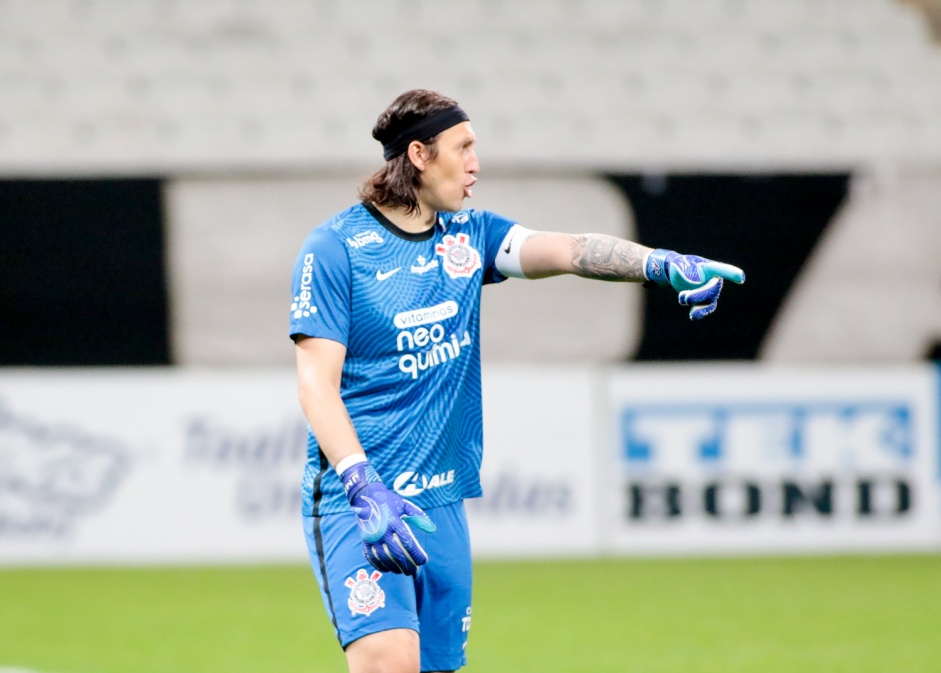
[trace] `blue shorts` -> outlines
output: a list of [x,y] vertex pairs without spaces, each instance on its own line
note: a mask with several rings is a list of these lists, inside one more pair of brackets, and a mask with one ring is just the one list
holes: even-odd
[[362,543],[353,512],[303,518],[305,534],[311,562],[327,611],[342,647],[366,635],[394,628],[412,629],[420,634],[421,671],[453,671],[466,664],[465,647],[470,624],[472,572],[469,535],[463,501],[448,505],[425,510],[438,529],[432,534],[413,528],[417,539],[428,554],[429,560],[413,577],[376,571],[364,557]]

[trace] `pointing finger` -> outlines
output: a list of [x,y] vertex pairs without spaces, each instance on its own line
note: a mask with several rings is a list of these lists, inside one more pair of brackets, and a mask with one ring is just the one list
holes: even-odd
[[702,265],[702,270],[704,277],[709,278],[719,277],[740,284],[745,283],[745,272],[737,266],[720,262],[710,261]]

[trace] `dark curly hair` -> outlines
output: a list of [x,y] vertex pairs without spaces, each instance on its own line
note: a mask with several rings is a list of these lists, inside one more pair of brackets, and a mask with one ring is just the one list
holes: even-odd
[[[402,208],[411,216],[418,208],[418,193],[421,183],[421,174],[405,152],[386,162],[384,166],[367,179],[359,189],[359,197],[364,201],[379,206]],[[382,144],[388,141],[404,126],[412,124],[435,112],[457,106],[456,101],[436,92],[416,88],[402,94],[379,116],[371,135]],[[420,141],[429,149],[432,160],[437,154],[437,135]]]

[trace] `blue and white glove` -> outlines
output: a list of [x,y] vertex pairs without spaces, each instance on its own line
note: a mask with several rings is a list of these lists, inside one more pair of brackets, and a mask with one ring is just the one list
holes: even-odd
[[684,255],[665,249],[655,249],[648,255],[645,265],[645,275],[648,280],[661,285],[670,286],[679,293],[678,297],[680,305],[691,306],[690,320],[698,320],[711,314],[716,308],[724,279],[740,284],[745,283],[745,274],[743,270],[732,265],[714,261],[695,255]]
[[340,477],[356,518],[362,539],[365,557],[377,570],[408,575],[414,575],[422,564],[427,562],[428,556],[413,534],[410,524],[426,532],[434,532],[436,528],[424,511],[387,488],[368,461],[363,460],[345,469]]

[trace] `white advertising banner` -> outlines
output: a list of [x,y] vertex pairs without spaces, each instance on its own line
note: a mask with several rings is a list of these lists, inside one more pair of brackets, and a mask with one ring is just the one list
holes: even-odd
[[[294,372],[228,372],[155,370],[6,370],[0,378],[0,563],[129,563],[267,561],[306,561],[300,518],[300,482],[307,451],[307,429],[297,399]],[[482,478],[487,497],[467,502],[475,552],[480,556],[592,553],[597,545],[593,533],[593,464],[591,374],[587,369],[551,372],[500,369],[486,372],[485,422],[487,447]]]
[[595,430],[598,425],[595,414],[599,407],[595,372],[587,368],[485,368],[483,373],[485,450],[481,478],[484,497],[466,502],[474,555],[479,557],[500,556],[561,556],[595,554],[599,543],[597,520],[597,458],[604,454]]
[[297,402],[295,378],[289,373],[183,373],[171,371],[63,370],[44,372],[4,372],[0,380],[0,562],[136,562],[262,560],[304,560],[306,556],[299,516],[299,485],[306,454],[306,425]]
[[613,550],[620,553],[780,553],[862,551],[896,551],[941,548],[941,490],[939,486],[938,379],[935,367],[864,369],[785,369],[748,366],[652,367],[633,367],[609,377],[608,397],[613,467],[605,488],[610,498],[606,512]]

